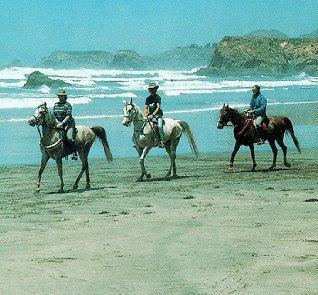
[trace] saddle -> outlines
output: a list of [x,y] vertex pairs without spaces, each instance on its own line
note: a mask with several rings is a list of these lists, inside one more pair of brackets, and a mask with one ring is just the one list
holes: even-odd
[[[253,120],[252,118],[247,118],[242,129],[241,129],[235,134],[239,137],[244,135],[248,129],[252,126]],[[261,125],[261,129],[264,130],[266,130],[269,124],[269,118],[266,116],[263,121]]]

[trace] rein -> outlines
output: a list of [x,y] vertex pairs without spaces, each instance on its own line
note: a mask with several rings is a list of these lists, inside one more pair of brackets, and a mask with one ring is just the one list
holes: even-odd
[[247,130],[251,125],[252,121],[252,119],[250,118],[248,118],[245,125],[243,127],[237,134],[237,136],[242,136]]

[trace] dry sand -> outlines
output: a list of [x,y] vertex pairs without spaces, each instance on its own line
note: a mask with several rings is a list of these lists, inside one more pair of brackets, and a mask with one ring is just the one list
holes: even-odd
[[81,165],[76,162],[64,161],[65,194],[58,194],[58,175],[53,161],[45,170],[40,194],[34,193],[38,165],[0,167],[1,189],[0,294],[194,294],[318,294],[318,243],[317,208],[318,170],[317,151],[307,149],[300,156],[295,150],[289,149],[288,158],[293,167],[287,169],[282,164],[282,156],[280,151],[277,169],[271,172],[265,169],[271,165],[271,152],[256,152],[258,165],[255,173],[250,172],[251,161],[247,150],[242,149],[237,156],[233,174],[227,171],[229,154],[201,155],[197,161],[191,155],[178,157],[177,162],[179,178],[168,181],[163,179],[169,164],[166,156],[155,160],[152,156],[147,157],[147,166],[153,177],[149,182],[135,183],[139,175],[139,164],[137,159],[116,159],[110,165],[104,160],[91,161],[91,190],[84,190],[84,178],[80,183],[80,190],[74,191],[70,190]]

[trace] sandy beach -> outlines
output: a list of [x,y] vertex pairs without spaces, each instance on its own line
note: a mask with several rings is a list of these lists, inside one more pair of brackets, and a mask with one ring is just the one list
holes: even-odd
[[237,156],[233,173],[228,172],[229,154],[202,154],[196,161],[192,155],[180,156],[177,160],[179,178],[168,181],[163,178],[170,162],[163,152],[159,160],[151,156],[147,157],[147,166],[152,176],[151,181],[136,183],[139,173],[138,158],[116,159],[109,165],[104,159],[90,161],[91,181],[91,190],[86,190],[83,178],[77,191],[71,189],[80,167],[80,162],[64,161],[65,194],[58,194],[58,179],[55,164],[52,160],[43,174],[41,193],[34,194],[38,165],[0,167],[1,188],[0,294],[235,294],[318,294],[318,283],[317,248],[318,164],[316,150],[305,150],[300,154],[293,148],[289,149],[288,158],[293,167],[285,168],[282,164],[282,155],[279,151],[277,170],[268,171],[272,157],[269,149],[265,152],[256,151],[258,167],[256,172],[250,172],[251,162],[247,149],[242,149]]

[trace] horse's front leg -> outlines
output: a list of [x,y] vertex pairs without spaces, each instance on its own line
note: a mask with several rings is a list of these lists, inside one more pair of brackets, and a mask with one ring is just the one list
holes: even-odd
[[137,181],[139,182],[143,181],[143,177],[145,176],[149,179],[151,177],[150,173],[147,173],[144,163],[144,161],[146,156],[149,152],[151,148],[152,147],[146,146],[145,148],[137,150],[139,154],[139,160],[141,168],[141,174]]
[[252,156],[253,165],[251,171],[255,171],[256,170],[256,166],[255,155],[254,144],[252,144],[248,147],[250,148],[251,158]]
[[64,191],[63,173],[62,166],[62,158],[56,160],[56,162],[58,171],[59,179],[60,177],[60,182],[59,193],[63,193]]
[[232,172],[234,161],[235,156],[239,150],[241,146],[241,144],[237,141],[236,141],[233,152],[232,152],[230,161],[229,170],[231,170]]
[[39,170],[38,173],[38,177],[36,186],[35,191],[36,193],[40,192],[40,184],[42,175],[45,168],[48,162],[49,158],[50,157],[46,154],[42,153],[41,165]]

